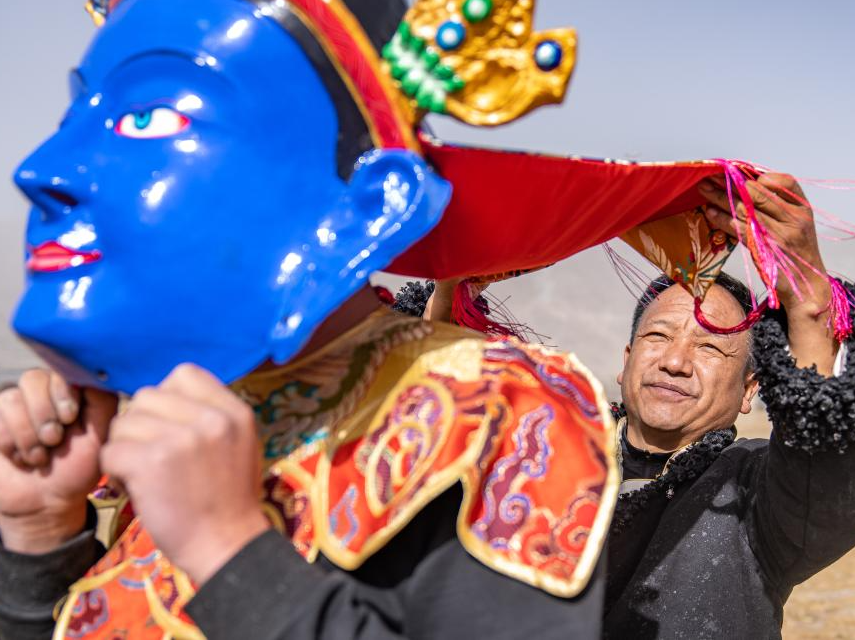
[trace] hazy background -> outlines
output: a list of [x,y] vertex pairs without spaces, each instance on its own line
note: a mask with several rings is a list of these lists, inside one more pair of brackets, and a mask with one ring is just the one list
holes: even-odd
[[[658,0],[539,0],[538,27],[573,25],[579,30],[581,55],[566,106],[542,110],[518,124],[491,131],[475,131],[435,117],[432,123],[437,133],[446,139],[555,152],[649,160],[692,159],[710,157],[746,158],[802,176],[855,179],[855,109],[855,2],[778,0],[774,2]],[[8,178],[19,161],[54,129],[66,105],[66,73],[78,61],[94,29],[78,0],[42,0],[35,2],[1,1],[0,6],[0,307],[0,378],[35,362],[5,327],[22,283],[21,251],[26,205]],[[598,248],[549,270],[500,285],[495,291],[516,315],[561,348],[576,351],[616,394],[612,381],[620,363],[633,302]],[[855,193],[809,192],[816,203],[855,223]],[[828,243],[824,247],[829,268],[855,276],[853,243]],[[732,260],[731,270],[741,275],[741,260]]]

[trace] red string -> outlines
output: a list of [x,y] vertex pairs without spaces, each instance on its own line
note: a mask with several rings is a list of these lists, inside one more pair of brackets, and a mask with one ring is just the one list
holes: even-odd
[[378,285],[373,287],[375,293],[380,301],[381,302],[386,305],[391,306],[395,304],[395,296],[385,287]]
[[695,307],[694,314],[699,325],[709,332],[720,335],[729,335],[746,331],[752,328],[762,317],[768,306],[768,299],[763,301],[760,305],[753,309],[741,323],[732,327],[726,328],[719,327],[708,320],[705,316],[701,308],[702,300],[695,297]]
[[459,325],[470,328],[488,335],[501,336],[516,336],[513,330],[488,318],[482,309],[477,306],[471,295],[470,283],[467,279],[457,285],[454,292],[452,303],[452,320]]

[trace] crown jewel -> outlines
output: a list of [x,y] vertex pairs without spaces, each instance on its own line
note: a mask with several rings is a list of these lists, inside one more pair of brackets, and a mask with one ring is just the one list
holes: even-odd
[[533,32],[532,21],[535,0],[418,0],[408,12],[394,37],[383,50],[382,54],[391,74],[419,112],[447,113],[466,123],[474,125],[499,125],[513,120],[542,105],[560,102],[564,97],[575,62],[576,36],[573,29],[560,29],[537,33]]

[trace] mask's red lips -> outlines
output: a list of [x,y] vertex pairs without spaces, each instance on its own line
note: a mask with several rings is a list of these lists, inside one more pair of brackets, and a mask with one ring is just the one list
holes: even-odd
[[101,259],[102,255],[100,251],[95,250],[86,252],[71,249],[52,240],[30,249],[30,256],[26,263],[26,268],[33,272],[57,272],[95,262]]

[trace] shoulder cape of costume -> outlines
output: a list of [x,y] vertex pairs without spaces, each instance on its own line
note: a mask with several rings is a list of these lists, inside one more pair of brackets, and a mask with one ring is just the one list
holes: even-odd
[[[426,504],[458,482],[465,488],[457,525],[458,538],[471,555],[496,571],[560,597],[573,597],[585,587],[602,549],[617,493],[618,478],[614,452],[614,423],[600,386],[574,356],[522,344],[514,339],[488,339],[467,330],[381,311],[322,351],[284,369],[256,374],[236,384],[234,389],[257,409],[265,461],[263,508],[273,524],[309,563],[322,554],[344,571],[356,569],[401,531]],[[123,629],[133,638],[201,638],[182,608],[196,592],[190,581],[159,552],[140,523],[134,519],[89,574],[73,586],[58,621],[57,638],[102,638]],[[103,497],[95,503],[102,508],[111,506]]]

